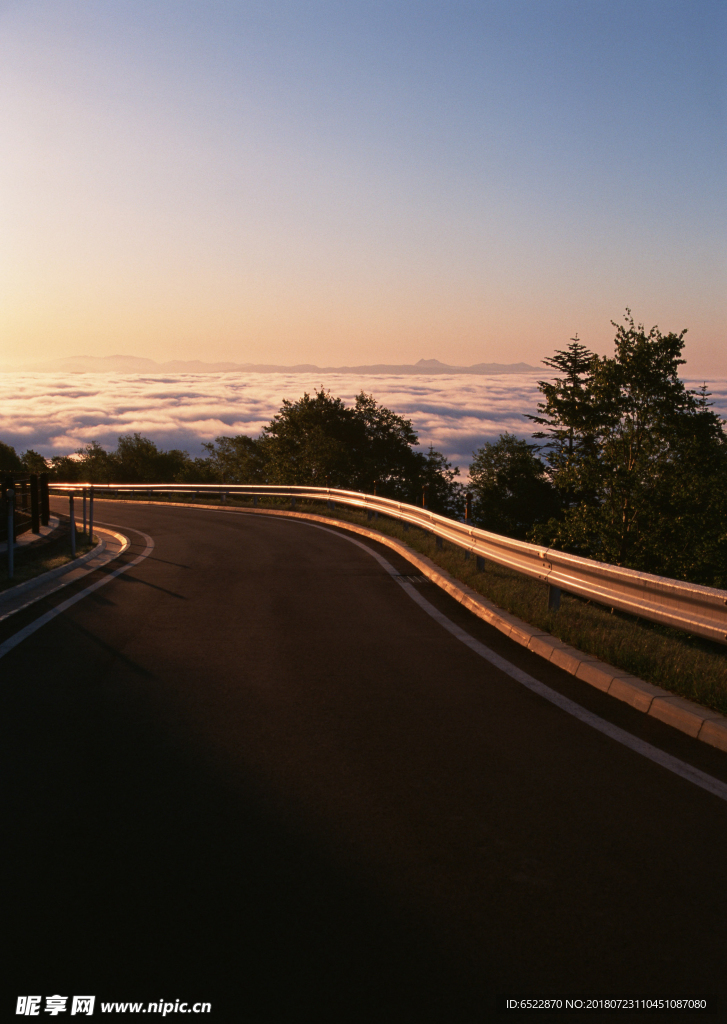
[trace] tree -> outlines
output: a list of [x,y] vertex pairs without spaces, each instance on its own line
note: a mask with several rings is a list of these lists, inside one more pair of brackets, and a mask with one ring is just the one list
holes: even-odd
[[51,472],[52,476],[56,481],[65,483],[82,482],[86,479],[83,462],[70,456],[53,456],[51,459]]
[[339,398],[332,397],[328,391],[321,389],[312,398],[307,392],[295,403],[285,400],[279,412],[263,430],[259,443],[264,460],[266,477],[270,483],[297,485],[328,486],[342,488],[354,487],[360,476],[365,455],[366,435],[364,421]]
[[421,453],[414,452],[413,447],[419,440],[410,421],[379,405],[372,396],[362,391],[356,397],[354,410],[355,418],[363,424],[364,440],[361,463],[357,469],[355,486],[363,490],[371,490],[375,483],[378,495],[407,501],[412,495],[412,484],[424,473],[431,472],[432,468],[420,460]]
[[25,469],[28,473],[37,474],[48,472],[49,467],[46,459],[39,453],[29,448],[21,457],[21,461]]
[[444,455],[430,446],[426,453],[415,453],[418,465],[418,470],[413,492],[408,499],[415,504],[421,501],[422,491],[426,487],[426,507],[436,513],[454,518],[461,518],[464,510],[465,490],[463,486],[456,478],[459,474],[459,467],[453,466]]
[[548,439],[536,449],[542,451],[560,492],[562,504],[567,507],[586,497],[582,490],[583,481],[579,475],[579,465],[594,455],[595,429],[593,396],[591,392],[593,367],[595,356],[579,341],[577,333],[566,350],[557,350],[554,356],[543,359],[543,363],[562,374],[552,382],[538,381],[538,387],[546,400],[537,406],[539,415],[528,415],[529,419],[546,428],[532,434],[535,439]]
[[183,471],[189,459],[187,452],[175,449],[165,451],[158,448],[155,442],[137,433],[119,436],[117,449],[112,457],[115,464],[117,482],[130,483],[161,483],[174,482]]
[[15,448],[3,442],[0,442],[0,472],[21,472],[24,468],[20,458],[18,456]]
[[548,478],[545,465],[535,454],[535,446],[505,431],[496,442],[488,442],[474,453],[474,460],[470,469],[470,489],[474,495],[473,519],[476,524],[489,531],[525,540],[536,524],[546,522],[558,512],[559,504],[557,493]]
[[207,460],[194,460],[200,464],[205,461],[210,475],[216,481],[241,484],[264,483],[266,478],[264,448],[259,439],[254,439],[246,435],[218,436],[213,443],[206,443],[202,446],[210,453]]
[[562,518],[554,519],[539,531],[539,539],[600,560],[663,575],[708,582],[725,575],[723,499],[727,458],[727,440],[720,420],[709,408],[706,393],[689,392],[678,376],[686,331],[663,335],[656,326],[647,332],[642,324],[635,323],[628,309],[623,324],[616,324],[615,351],[613,357],[594,357],[585,376],[579,401],[574,403],[556,389],[545,390],[547,413],[553,428],[584,440],[573,459],[551,458],[551,481],[568,500]]
[[[78,474],[68,478],[69,482],[110,483],[118,476],[118,464],[114,454],[107,452],[96,440],[76,450],[77,460],[72,460],[78,468],[74,468],[65,463],[63,467]],[[55,458],[52,463],[56,464]]]

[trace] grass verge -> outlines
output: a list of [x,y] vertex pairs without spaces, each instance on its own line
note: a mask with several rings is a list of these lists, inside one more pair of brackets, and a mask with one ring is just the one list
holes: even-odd
[[[368,520],[366,513],[339,506],[333,512],[323,503],[298,499],[296,509],[366,527],[399,539],[434,562],[497,606],[583,652],[688,699],[727,715],[727,648],[708,640],[603,607],[564,592],[557,613],[547,608],[547,585],[490,562],[485,562],[485,571],[477,571],[474,558],[466,559],[464,550],[446,543],[443,549],[437,548],[435,538],[427,532],[411,526],[406,532],[402,523],[384,517]],[[259,499],[259,508],[290,510],[290,500]],[[175,499],[195,504],[205,504],[203,496],[179,496]],[[252,507],[252,500],[230,500],[229,506]],[[216,496],[207,503],[220,504]]]
[[[0,569],[0,593],[72,561],[70,550],[70,534],[67,532],[43,545],[25,550],[15,547],[14,579],[8,579],[7,553],[3,554]],[[76,544],[76,557],[83,555],[94,546],[86,536],[77,531]]]

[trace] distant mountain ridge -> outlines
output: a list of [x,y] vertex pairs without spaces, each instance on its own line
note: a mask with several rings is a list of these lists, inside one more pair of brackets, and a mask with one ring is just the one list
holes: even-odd
[[208,363],[197,360],[174,360],[161,363],[148,358],[122,355],[100,357],[84,355],[57,359],[18,367],[2,367],[3,372],[23,371],[57,373],[127,373],[131,374],[208,373],[232,372],[241,373],[338,373],[362,375],[386,374],[395,375],[426,374],[497,374],[543,372],[540,368],[522,362],[513,364],[491,363],[480,363],[469,366],[457,366],[443,363],[436,359],[420,359],[416,364],[379,364],[354,366],[322,367],[312,364],[281,365],[225,362]]

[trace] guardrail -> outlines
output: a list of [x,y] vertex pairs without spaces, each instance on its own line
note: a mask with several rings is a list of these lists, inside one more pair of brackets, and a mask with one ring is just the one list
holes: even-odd
[[491,561],[549,584],[549,605],[557,610],[561,590],[640,617],[727,644],[727,591],[674,580],[599,562],[491,533],[464,522],[458,522],[417,506],[359,492],[322,487],[218,484],[181,485],[51,484],[52,490],[66,494],[79,491],[114,496],[151,497],[155,494],[173,494],[219,495],[224,503],[231,494],[255,500],[262,497],[288,497],[295,508],[295,499],[325,501],[331,509],[337,503],[399,520],[407,527],[416,526],[433,534],[440,543],[445,541],[458,546],[475,558]]

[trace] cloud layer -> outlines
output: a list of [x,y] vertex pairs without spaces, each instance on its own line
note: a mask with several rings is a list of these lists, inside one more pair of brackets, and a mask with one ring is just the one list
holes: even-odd
[[[473,450],[505,431],[529,438],[532,427],[525,414],[535,412],[539,396],[536,377],[531,374],[499,376],[440,375],[411,377],[290,374],[189,374],[156,376],[101,374],[77,374],[61,380],[47,373],[0,373],[0,439],[22,452],[31,447],[47,456],[70,453],[93,440],[115,448],[119,434],[138,432],[154,440],[161,448],[183,448],[193,455],[202,454],[201,444],[223,434],[257,435],[286,399],[294,400],[323,386],[350,404],[361,389],[372,394],[378,402],[411,420],[423,447],[433,445],[464,472],[471,460]],[[727,379],[710,383],[715,411],[727,418]],[[698,387],[702,381],[688,381],[690,387]]]

